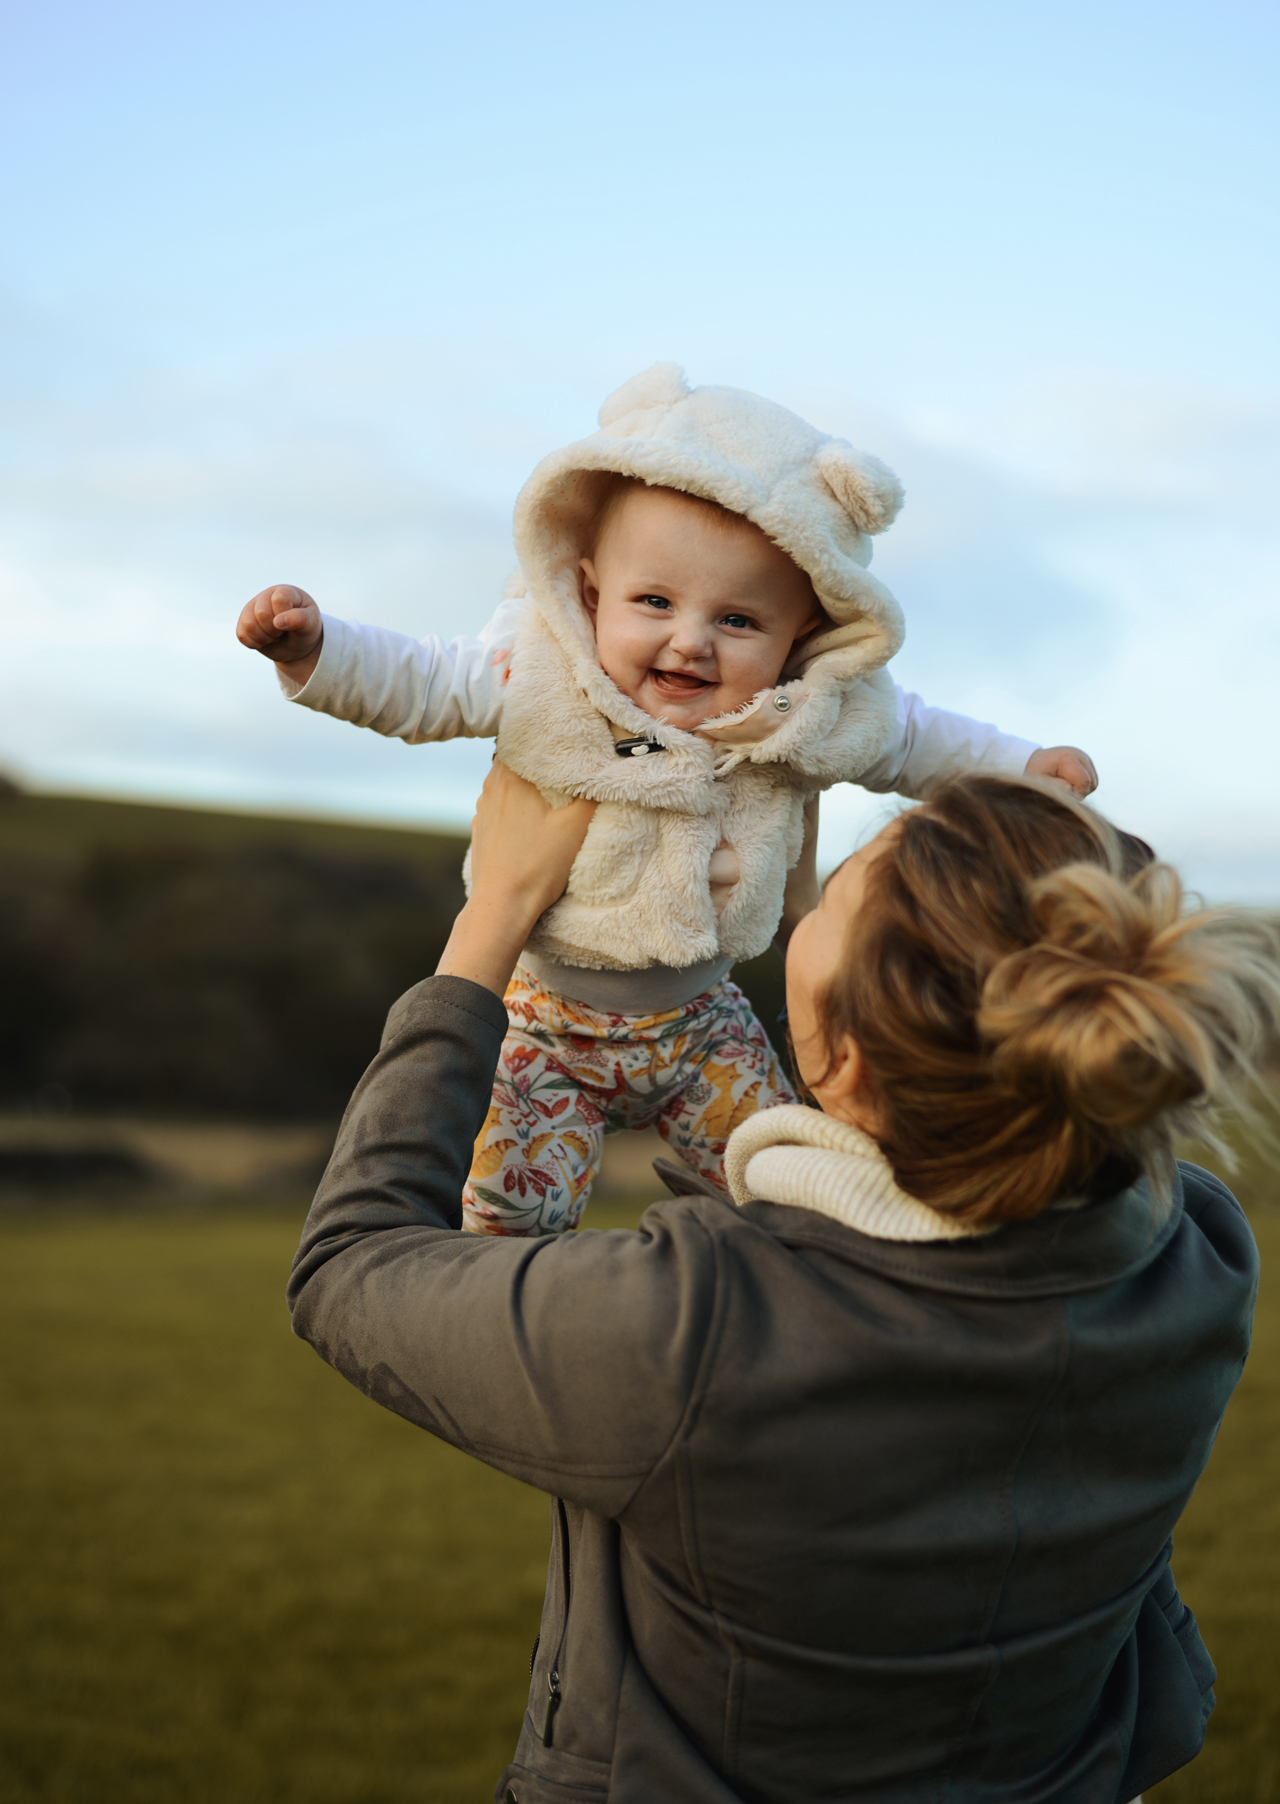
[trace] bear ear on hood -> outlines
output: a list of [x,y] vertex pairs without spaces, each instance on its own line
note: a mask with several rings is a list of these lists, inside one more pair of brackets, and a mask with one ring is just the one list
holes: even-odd
[[842,507],[847,511],[861,531],[872,535],[885,530],[893,521],[902,505],[903,489],[898,477],[874,456],[856,451],[843,440],[831,440],[822,447],[815,460],[816,468]]
[[633,411],[660,406],[669,406],[686,397],[690,391],[681,367],[673,362],[659,362],[632,378],[608,396],[599,409],[598,424],[602,429]]

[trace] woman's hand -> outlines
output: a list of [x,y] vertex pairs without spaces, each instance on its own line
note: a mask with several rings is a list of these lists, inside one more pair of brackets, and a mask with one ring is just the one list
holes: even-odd
[[564,891],[572,867],[598,804],[578,799],[554,810],[537,789],[496,759],[482,789],[472,827],[472,884],[470,896],[456,920],[436,974],[466,977],[501,997],[535,921]]
[[775,947],[785,958],[787,946],[795,928],[804,917],[819,905],[822,893],[817,868],[817,848],[819,821],[819,798],[815,795],[805,805],[803,817],[804,834],[801,853],[797,863],[787,875],[782,915],[774,940]]

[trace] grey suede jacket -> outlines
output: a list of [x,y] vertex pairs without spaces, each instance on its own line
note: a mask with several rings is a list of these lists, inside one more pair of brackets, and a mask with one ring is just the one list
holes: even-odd
[[623,1804],[1117,1804],[1194,1757],[1212,1704],[1213,1668],[1170,1574],[1170,1534],[1204,1465],[1246,1352],[1257,1275],[1255,1246],[1239,1206],[1216,1178],[1187,1165],[1170,1215],[1142,1187],[970,1241],[911,1244],[874,1240],[806,1209],[699,1195],[651,1207],[639,1229],[520,1241],[460,1234],[460,1197],[507,1021],[492,993],[457,978],[429,978],[391,1010],[381,1050],[355,1093],[303,1235],[289,1290],[295,1330],[368,1397],[554,1498],[550,1574],[524,1727],[498,1799]]

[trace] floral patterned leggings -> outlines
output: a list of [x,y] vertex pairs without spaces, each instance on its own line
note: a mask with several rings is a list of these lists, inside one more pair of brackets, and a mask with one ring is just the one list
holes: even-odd
[[770,1044],[744,995],[728,980],[677,1008],[650,1016],[605,1013],[541,988],[529,973],[518,967],[504,997],[510,1025],[498,1063],[490,1109],[476,1142],[471,1172],[463,1194],[465,1225],[471,1232],[530,1237],[561,1233],[577,1226],[598,1170],[605,1133],[656,1125],[674,1153],[697,1172],[724,1187],[723,1159],[727,1138],[739,1124],[761,1109],[795,1101]]

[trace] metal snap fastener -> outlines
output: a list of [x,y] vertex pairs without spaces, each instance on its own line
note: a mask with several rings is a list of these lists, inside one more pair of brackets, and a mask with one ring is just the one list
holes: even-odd
[[791,698],[783,694],[777,694],[773,699],[773,705],[776,711],[783,713],[789,712],[793,706]]

